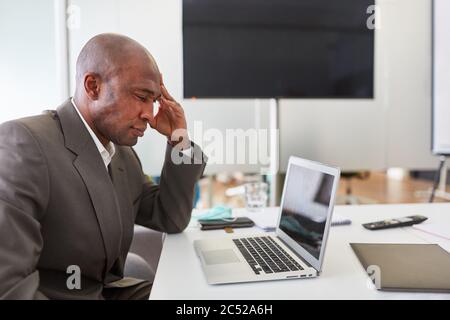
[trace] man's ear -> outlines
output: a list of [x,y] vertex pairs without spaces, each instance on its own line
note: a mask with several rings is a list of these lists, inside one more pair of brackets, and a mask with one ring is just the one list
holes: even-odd
[[84,86],[87,96],[93,100],[98,100],[98,99],[100,92],[100,81],[101,83],[100,77],[96,74],[90,73],[85,75],[84,82]]

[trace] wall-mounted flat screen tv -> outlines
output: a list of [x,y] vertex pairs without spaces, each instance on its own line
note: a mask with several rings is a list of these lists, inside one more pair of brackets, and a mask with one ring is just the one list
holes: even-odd
[[183,0],[183,63],[184,97],[211,98],[374,98],[374,49],[373,8],[375,0]]

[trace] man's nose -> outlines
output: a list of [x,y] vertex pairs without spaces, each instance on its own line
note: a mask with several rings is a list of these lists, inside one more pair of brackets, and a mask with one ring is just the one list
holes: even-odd
[[147,104],[142,108],[140,118],[146,120],[149,124],[153,123],[154,117],[155,116],[154,111],[154,103],[152,102]]

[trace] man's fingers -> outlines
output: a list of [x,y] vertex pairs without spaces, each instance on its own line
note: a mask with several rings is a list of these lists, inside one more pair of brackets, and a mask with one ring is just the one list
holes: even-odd
[[163,79],[163,76],[161,72],[160,75],[161,90],[163,97],[169,100],[175,101],[175,100],[169,93],[166,87],[165,86]]
[[164,93],[162,90],[163,94],[158,100],[160,104],[159,114],[155,117],[158,119],[158,131],[170,137],[173,134],[173,130],[182,129],[186,129],[186,122],[185,118],[184,111],[181,106],[175,101],[166,98]]
[[171,105],[167,100],[161,99],[161,108],[160,108],[163,112],[167,114],[168,116],[172,121],[175,120],[176,115],[175,114],[174,110],[173,110]]
[[176,113],[180,115],[184,115],[184,110],[180,104],[175,101],[173,101],[162,98],[161,100],[165,102],[164,103],[168,104]]
[[169,100],[162,98],[161,101],[161,103],[169,107],[175,114],[180,116],[184,115],[184,111],[181,106],[177,102]]
[[164,98],[168,100],[175,101],[174,99],[169,93],[166,88],[162,83],[161,86],[161,91]]

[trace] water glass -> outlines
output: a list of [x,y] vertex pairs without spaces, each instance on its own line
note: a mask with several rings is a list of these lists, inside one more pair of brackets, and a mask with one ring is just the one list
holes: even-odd
[[257,212],[261,210],[266,207],[268,196],[268,184],[264,182],[251,182],[246,184],[245,185],[245,195],[246,207],[248,211]]

